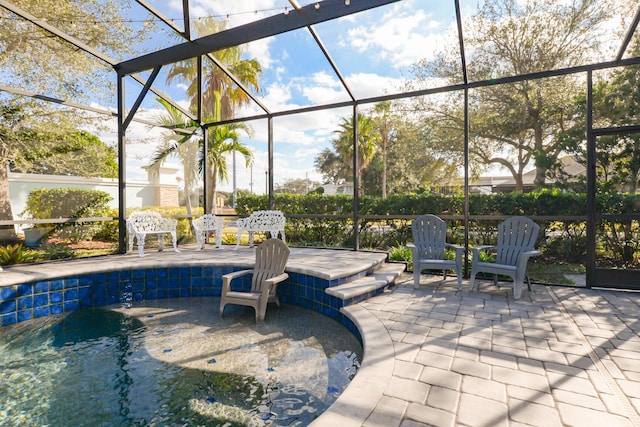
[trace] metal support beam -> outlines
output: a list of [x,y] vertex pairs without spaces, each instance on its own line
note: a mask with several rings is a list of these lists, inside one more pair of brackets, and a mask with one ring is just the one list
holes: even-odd
[[125,112],[125,82],[123,76],[118,76],[117,81],[117,127],[118,133],[117,137],[118,151],[118,204],[119,208],[118,215],[118,253],[126,253],[126,196],[126,151],[124,122]]
[[146,1],[144,0],[136,0],[136,2],[146,9],[157,18],[165,24],[174,30],[175,32],[188,39],[188,38],[184,31],[180,28],[170,19],[165,16]]
[[359,164],[358,153],[358,141],[359,137],[358,130],[358,104],[354,104],[353,107],[353,153],[353,220],[354,246],[354,250],[359,251],[359,191],[360,181],[358,173]]
[[268,204],[269,209],[274,209],[275,202],[273,192],[274,185],[273,168],[274,164],[273,159],[274,152],[273,129],[273,117],[268,117],[268,159],[267,182]]
[[463,74],[463,81],[466,85],[468,82],[468,78],[466,61],[466,57],[464,45],[464,41],[461,12],[460,4],[459,0],[454,0],[455,6],[457,26],[460,52],[462,72]]
[[160,71],[161,67],[156,67],[151,74],[149,79],[148,79],[133,105],[122,125],[125,132],[128,127],[148,92]]
[[308,27],[308,28],[316,42],[325,57],[331,66],[335,74],[336,74],[352,101],[356,102],[356,98],[346,80],[343,76],[335,62],[317,33],[313,27]]
[[635,16],[621,45],[616,57],[616,61],[621,61],[628,46],[631,41],[636,30],[640,22],[640,6],[639,6]]
[[[464,220],[464,245],[465,249],[469,254],[469,224],[470,208],[469,185],[469,172],[470,168],[469,147],[469,90],[465,88],[464,93],[464,169],[464,208],[463,212]],[[464,271],[470,272],[469,263],[469,257],[465,256],[464,267]]]
[[596,140],[593,131],[593,74],[590,70],[587,74],[586,132],[587,154],[587,201],[586,212],[587,216],[586,227],[587,251],[586,258],[586,287],[591,288],[594,283],[595,278],[596,260],[596,177],[597,173],[596,168]]
[[182,1],[183,5],[183,10],[184,32],[184,37],[189,40],[191,40],[190,22],[189,5],[189,0],[184,0]]
[[43,20],[4,0],[0,0],[0,6],[41,28],[49,32],[97,58],[111,65],[115,64],[115,60],[91,47],[78,39],[62,31]]

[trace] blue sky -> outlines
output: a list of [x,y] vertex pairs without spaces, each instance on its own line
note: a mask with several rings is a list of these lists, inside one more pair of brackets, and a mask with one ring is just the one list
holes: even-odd
[[[444,47],[444,37],[452,28],[454,17],[453,2],[440,2],[421,0],[405,0],[394,4],[315,26],[316,30],[356,97],[363,98],[398,92],[405,78],[410,77],[409,68],[419,59],[432,56],[436,50]],[[263,67],[259,100],[273,112],[349,100],[348,95],[307,29],[303,29],[254,42],[245,46],[245,56],[257,59]],[[274,118],[274,181],[278,183],[297,178],[307,178],[321,182],[321,176],[313,167],[314,158],[323,149],[331,146],[331,140],[341,118],[351,114],[351,107]],[[253,2],[195,0],[191,2],[191,19],[208,16],[224,16],[229,10],[228,28],[292,8],[286,0],[265,0]],[[253,136],[242,139],[254,152],[253,189],[257,194],[265,191],[264,172],[267,168],[267,120],[248,122],[253,130]],[[132,125],[128,137],[133,140],[144,137],[151,140],[145,144],[132,144],[128,150],[132,160],[128,167],[129,180],[145,175],[139,167],[151,153],[158,130],[151,130],[143,125]],[[185,106],[187,101],[184,87],[180,84],[166,85],[162,71],[154,85]],[[168,17],[180,18],[182,1],[157,1],[152,4]],[[250,189],[251,174],[241,162],[237,162],[237,188]],[[148,96],[138,117],[149,117],[161,112],[152,96]],[[175,40],[155,38],[156,48],[176,44]],[[239,116],[246,117],[262,112],[255,106],[239,112]],[[128,81],[127,86],[132,100],[141,87]],[[231,182],[219,184],[219,188],[228,191],[232,189]]]

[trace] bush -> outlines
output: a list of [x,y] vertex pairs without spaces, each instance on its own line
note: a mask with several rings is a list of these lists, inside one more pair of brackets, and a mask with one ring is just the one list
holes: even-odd
[[[25,210],[20,214],[30,219],[54,219],[65,218],[76,219],[86,217],[99,217],[106,216],[108,212],[108,204],[113,198],[105,191],[71,188],[59,188],[49,189],[41,188],[32,190],[29,194]],[[77,222],[72,224],[54,224],[54,232],[59,232],[59,237],[75,242],[82,240],[90,240],[99,229],[99,225],[92,223]]]
[[32,262],[37,260],[38,255],[37,252],[27,249],[20,243],[16,243],[16,244],[4,246],[0,246],[0,265],[7,265]]

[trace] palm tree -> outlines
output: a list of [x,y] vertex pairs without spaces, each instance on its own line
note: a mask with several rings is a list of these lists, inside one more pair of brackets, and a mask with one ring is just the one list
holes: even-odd
[[[236,109],[250,104],[251,100],[247,93],[233,82],[222,69],[210,60],[204,60],[203,65],[203,116],[211,118],[215,121],[231,119],[235,116]],[[247,88],[259,92],[259,77],[262,72],[262,67],[256,59],[242,59],[243,50],[241,46],[236,46],[217,51],[212,54],[238,81]],[[197,68],[195,59],[191,59],[175,63],[168,72],[167,83],[171,84],[175,79],[185,82],[189,85],[187,91],[192,106],[197,105]],[[207,17],[194,21],[194,31],[199,37],[225,30],[226,22]]]
[[208,182],[207,191],[207,206],[211,206],[211,213],[215,213],[216,190],[218,181],[227,182],[229,174],[225,156],[233,152],[238,152],[245,158],[246,166],[249,167],[252,161],[253,155],[250,149],[240,142],[240,130],[250,135],[252,130],[245,124],[241,123],[227,124],[213,127],[207,132],[208,142],[207,165],[204,164],[203,145],[204,141],[200,127],[197,122],[186,118],[180,111],[164,100],[158,99],[168,112],[156,119],[156,126],[160,126],[173,131],[165,136],[165,142],[158,147],[152,160],[152,165],[159,165],[171,156],[177,156],[181,158],[184,170],[185,193],[187,197],[187,210],[191,215],[190,198],[190,192],[194,187],[198,177],[204,172],[211,178]]
[[175,156],[179,158],[183,166],[184,195],[185,193],[187,212],[190,218],[192,214],[191,197],[192,191],[195,187],[202,168],[198,164],[199,143],[196,135],[200,129],[197,124],[186,121],[184,115],[172,105],[162,99],[158,98],[157,101],[165,107],[166,111],[165,113],[156,117],[156,124],[172,131],[163,134],[163,141],[157,148],[152,159],[151,166],[157,169],[170,157]]
[[233,123],[213,127],[208,131],[209,139],[208,163],[207,168],[211,177],[207,190],[208,199],[206,204],[212,208],[212,213],[215,213],[215,204],[217,189],[217,182],[228,182],[229,174],[226,156],[235,152],[239,153],[245,158],[245,165],[248,169],[253,160],[253,154],[249,148],[240,142],[238,131],[243,130],[246,134],[251,134],[251,129],[246,125],[242,123]]
[[[362,172],[375,156],[378,148],[378,141],[380,136],[377,130],[373,119],[358,112],[357,117],[357,131],[358,139],[357,143],[358,169],[356,172],[357,178],[361,177]],[[354,121],[353,116],[349,119],[343,117],[338,129],[334,133],[337,135],[333,142],[336,151],[344,160],[352,171],[354,144]]]
[[376,126],[380,134],[380,147],[382,154],[382,172],[381,195],[382,199],[386,199],[387,175],[387,146],[394,132],[392,120],[390,110],[391,112],[391,101],[382,101],[374,105],[374,110],[377,115],[375,119]]

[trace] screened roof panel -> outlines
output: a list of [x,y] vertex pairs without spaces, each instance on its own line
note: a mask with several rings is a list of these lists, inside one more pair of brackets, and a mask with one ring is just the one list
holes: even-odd
[[[227,28],[231,28],[260,20],[272,16],[279,14],[289,13],[294,9],[288,0],[261,0],[249,2],[243,2],[235,0],[226,0],[213,2],[204,0],[196,0],[190,2],[189,9],[189,13],[192,24],[203,18],[212,18],[218,20],[224,20],[227,24]],[[303,5],[307,5],[309,1],[299,2]]]
[[[466,63],[469,82],[506,77],[614,60],[620,52],[623,58],[635,57],[632,48],[638,45],[638,36],[628,32],[640,5],[640,0],[554,1],[493,1],[459,0],[464,51],[462,56],[454,0],[441,1],[419,0],[325,0],[321,1],[261,0],[253,2],[188,0],[188,11],[183,11],[183,1],[143,0],[105,0],[60,2],[56,0],[13,0],[0,5],[1,28],[0,33],[0,89],[22,89],[40,95],[115,108],[114,73],[109,63],[122,64],[136,60],[129,69],[143,77],[135,84],[127,83],[128,106],[142,87],[154,64],[145,69],[148,54],[155,60],[167,50],[181,51],[200,44],[201,40],[191,43],[186,41],[227,30],[212,46],[224,46],[228,34],[236,41],[245,40],[240,46],[242,60],[256,60],[262,67],[257,86],[245,85],[251,102],[234,112],[235,117],[245,117],[379,97],[463,83]],[[181,105],[188,101],[183,82],[167,82],[165,75],[175,63],[161,60],[163,68],[153,87]],[[68,65],[88,63],[86,75],[77,75]],[[316,20],[310,28],[303,26],[293,30],[286,28],[291,22],[303,23],[307,19]],[[587,7],[585,14],[570,14],[569,7],[585,3]],[[201,27],[207,20],[218,22],[217,26],[205,30]],[[625,51],[619,51],[628,35],[631,41]],[[318,19],[333,14],[348,14],[339,18]],[[573,31],[572,23],[582,31]]]
[[[356,14],[333,21],[322,23],[315,26],[349,85],[358,99],[401,93],[407,89],[407,80],[414,77],[414,65],[420,61],[432,61],[441,51],[451,51],[460,57],[457,35],[455,10],[453,1],[448,2],[403,1]],[[415,83],[411,88],[418,90],[442,85],[438,80],[426,79]],[[458,60],[460,81],[462,81],[461,61]]]
[[279,111],[349,101],[350,97],[342,85],[327,59],[317,46],[311,33],[307,28],[302,28],[248,44],[246,48],[247,55],[263,52],[259,61],[263,70],[260,80],[261,92],[256,94],[261,102],[271,111]]
[[502,1],[481,3],[478,8],[466,8],[463,16],[464,38],[470,81],[479,81],[573,67],[614,60],[628,26],[638,6],[638,1],[599,0],[591,2],[554,2],[548,1],[530,2],[514,2]]

